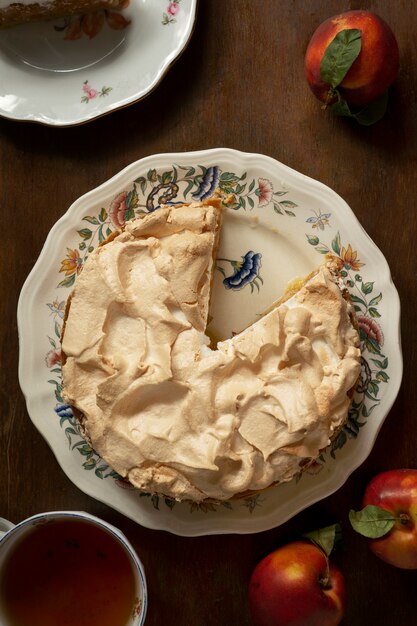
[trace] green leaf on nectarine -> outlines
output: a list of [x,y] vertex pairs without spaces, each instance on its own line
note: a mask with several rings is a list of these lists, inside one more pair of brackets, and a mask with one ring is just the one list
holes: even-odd
[[388,91],[359,111],[353,114],[356,120],[362,125],[368,126],[373,124],[380,120],[384,115],[386,111],[388,103]]
[[332,113],[338,116],[343,116],[353,118],[360,124],[364,126],[369,126],[379,121],[384,115],[386,111],[388,103],[388,92],[385,92],[384,94],[363,108],[358,110],[352,109],[345,100],[341,98],[340,94],[338,94],[339,100],[330,106]]
[[306,533],[303,536],[311,541],[320,548],[322,549],[325,554],[329,557],[331,553],[336,542],[341,539],[341,528],[339,524],[335,524],[330,526]]
[[334,89],[341,83],[359,54],[361,49],[361,31],[358,29],[344,29],[338,33],[326,49],[320,65],[320,70],[321,78]]
[[350,510],[349,515],[349,520],[354,530],[365,537],[373,539],[381,537],[385,535],[391,530],[395,523],[396,519],[390,512],[374,505],[368,505],[359,511]]

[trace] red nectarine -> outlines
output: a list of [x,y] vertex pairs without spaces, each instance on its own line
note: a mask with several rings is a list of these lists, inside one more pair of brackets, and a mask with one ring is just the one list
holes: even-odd
[[[322,102],[329,103],[335,100],[335,85],[331,85],[323,79],[322,62],[328,48],[338,33],[347,29],[357,29],[360,33],[359,53],[355,52],[351,57],[352,63],[337,87],[340,96],[350,105],[362,107],[374,101],[386,91],[397,75],[399,66],[399,51],[396,39],[391,29],[385,21],[377,15],[368,11],[356,10],[340,14],[328,19],[321,24],[314,33],[308,46],[305,57],[305,74],[308,82],[313,92]],[[345,45],[344,51],[339,50],[339,54],[332,58],[333,70],[347,49]]]
[[364,509],[357,513],[351,511],[350,516],[353,527],[359,532],[370,538],[370,548],[378,557],[394,566],[405,569],[417,569],[417,469],[397,469],[382,472],[374,477],[367,486],[363,501]]
[[256,626],[338,626],[344,612],[345,600],[345,580],[341,573],[328,559],[324,551],[309,541],[296,541],[278,549],[264,558],[255,568],[249,583],[249,600],[252,617]]

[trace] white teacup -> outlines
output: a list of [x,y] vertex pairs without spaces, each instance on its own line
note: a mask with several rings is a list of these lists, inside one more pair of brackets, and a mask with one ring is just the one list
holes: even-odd
[[[131,544],[121,531],[99,518],[84,512],[74,511],[53,511],[32,516],[16,525],[0,517],[0,625],[13,626],[18,623],[33,625],[35,617],[31,612],[27,588],[34,597],[36,584],[42,590],[45,615],[49,614],[51,607],[59,604],[58,596],[63,595],[71,611],[74,604],[85,604],[91,597],[99,598],[102,606],[102,618],[98,608],[92,612],[98,616],[91,619],[90,626],[96,626],[94,619],[110,619],[111,611],[116,615],[123,604],[123,612],[127,616],[120,622],[120,626],[142,626],[145,620],[147,605],[146,579],[142,563]],[[32,570],[40,573],[26,581],[23,575],[31,577],[30,566],[41,552],[44,565]],[[64,577],[64,590],[59,589],[59,576],[70,564],[77,575]],[[83,575],[87,584],[81,594],[70,586],[75,579],[79,585]],[[32,604],[42,606],[42,600],[38,594]],[[28,618],[19,613],[18,617],[13,611],[27,611]],[[13,589],[13,576],[21,587]],[[76,593],[75,601],[69,601],[71,592]],[[13,606],[13,594],[18,598]],[[119,610],[114,598],[118,598]],[[28,608],[22,608],[25,601]],[[87,610],[92,610],[91,603]],[[56,607],[57,612],[63,608]],[[89,587],[90,581],[95,584]]]

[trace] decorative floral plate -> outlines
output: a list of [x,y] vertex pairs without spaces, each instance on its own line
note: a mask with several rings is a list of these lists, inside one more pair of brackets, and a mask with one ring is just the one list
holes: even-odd
[[0,115],[17,120],[38,122],[55,126],[66,126],[86,122],[141,99],[156,87],[169,68],[186,46],[191,36],[196,18],[197,0],[124,0],[124,9],[120,11],[101,11],[72,18],[21,25],[1,31],[0,43]]
[[[403,374],[399,332],[399,299],[383,255],[366,234],[345,202],[332,190],[268,157],[225,149],[214,149],[192,153],[164,154],[147,157],[131,165],[96,189],[77,200],[51,230],[41,254],[22,290],[18,308],[20,347],[19,376],[31,419],[49,443],[64,471],[80,489],[120,511],[144,526],[188,536],[221,533],[248,533],[262,531],[281,524],[301,510],[338,489],[369,454],[379,429],[397,394]],[[226,338],[251,323],[276,300],[291,279],[307,274],[321,263],[324,254],[330,251],[337,257],[357,312],[363,351],[362,374],[347,423],[328,452],[297,480],[268,490],[256,496],[231,503],[192,505],[146,494],[133,489],[103,462],[81,436],[71,409],[62,399],[60,339],[65,303],[75,280],[89,254],[99,243],[128,219],[158,209],[158,205],[209,197],[217,187],[235,196],[235,204],[226,212],[213,285],[211,331],[219,338]]]

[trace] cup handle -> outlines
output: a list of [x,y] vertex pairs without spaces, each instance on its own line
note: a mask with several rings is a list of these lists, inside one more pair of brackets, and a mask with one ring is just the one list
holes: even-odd
[[0,518],[0,539],[9,531],[13,528],[14,528],[15,525],[9,521],[3,518]]

